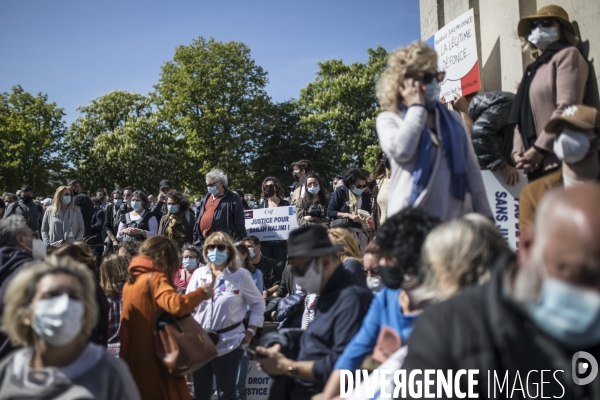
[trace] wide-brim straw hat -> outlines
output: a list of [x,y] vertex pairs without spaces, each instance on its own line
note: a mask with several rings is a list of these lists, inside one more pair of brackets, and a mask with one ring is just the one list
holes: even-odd
[[567,31],[574,35],[576,34],[573,24],[570,22],[568,14],[562,7],[555,5],[549,5],[539,9],[537,13],[533,15],[522,18],[518,24],[518,36],[526,38],[530,35],[530,30],[528,24],[530,20],[549,18],[556,19]]

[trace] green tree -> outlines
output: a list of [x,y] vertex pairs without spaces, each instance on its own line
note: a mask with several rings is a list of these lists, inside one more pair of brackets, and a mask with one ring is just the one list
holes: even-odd
[[[127,172],[120,166],[121,160],[117,158],[112,158],[103,153],[98,149],[106,149],[107,137],[118,143],[114,135],[129,122],[134,122],[141,118],[150,119],[153,115],[152,102],[145,95],[117,90],[93,100],[87,105],[77,108],[81,115],[71,126],[66,135],[66,141],[70,162],[75,166],[76,174],[91,192],[98,187],[105,187],[109,190],[120,185],[130,184],[125,178]],[[154,185],[158,185],[158,180]]]
[[301,118],[297,103],[290,101],[272,105],[269,113],[265,115],[264,129],[253,139],[255,153],[248,182],[252,186],[242,188],[258,194],[260,191],[262,180],[268,176],[274,176],[280,179],[284,187],[293,183],[291,163],[303,159],[310,160],[315,170],[328,182],[343,169],[340,160],[341,149],[339,145],[331,134],[317,129],[308,130],[301,123]]
[[163,65],[159,82],[156,86],[155,97],[162,117],[173,131],[184,139],[187,165],[182,177],[185,183],[194,192],[205,192],[204,174],[213,168],[221,167],[228,175],[231,188],[245,185],[255,149],[252,146],[252,140],[261,132],[265,112],[270,106],[270,101],[264,89],[267,82],[267,73],[250,58],[250,48],[240,42],[223,43],[200,37],[190,45],[177,47],[173,60]]
[[23,184],[30,184],[38,194],[51,194],[54,190],[52,178],[60,175],[64,167],[63,146],[62,140],[66,126],[63,120],[64,113],[62,108],[57,107],[56,103],[49,103],[47,95],[39,93],[36,97],[26,91],[19,85],[12,88],[12,92],[5,92],[0,95],[0,156],[0,188],[13,192],[20,188]]
[[319,63],[319,70],[316,75],[316,80],[301,90],[299,103],[302,108],[302,123],[309,130],[327,132],[334,137],[341,147],[340,160],[344,166],[356,166],[360,167],[371,166],[377,149],[377,139],[375,127],[375,118],[379,111],[375,93],[376,79],[384,67],[387,59],[387,51],[379,45],[376,49],[367,49],[369,59],[367,63],[353,63],[349,65],[344,64],[342,60],[331,60]]

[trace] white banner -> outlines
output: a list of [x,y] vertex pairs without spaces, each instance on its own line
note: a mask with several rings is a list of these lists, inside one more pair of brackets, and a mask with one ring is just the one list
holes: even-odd
[[255,360],[250,360],[249,363],[248,372],[246,380],[246,390],[247,400],[267,400],[273,379],[267,374],[257,368]]
[[291,231],[299,227],[297,222],[294,205],[286,207],[281,207],[249,210],[245,210],[245,224],[248,235],[252,235],[257,237],[262,241],[287,240]]
[[508,186],[503,178],[499,173],[486,170],[481,171],[488,200],[492,211],[494,215],[494,222],[499,229],[513,251],[517,250],[519,246],[519,237],[520,233],[519,226],[519,197],[523,188],[527,183],[527,179],[524,175],[522,170],[518,170],[521,179],[519,184],[515,186]]
[[444,98],[447,102],[452,101],[455,91],[463,96],[478,91],[481,87],[478,59],[474,11],[470,9],[435,33],[433,37],[426,42],[433,47],[438,55],[438,70],[447,72],[441,86],[440,98]]

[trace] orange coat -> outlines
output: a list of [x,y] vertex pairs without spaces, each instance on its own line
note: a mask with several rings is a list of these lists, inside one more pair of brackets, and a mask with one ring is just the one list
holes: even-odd
[[143,400],[166,400],[191,399],[187,385],[184,377],[170,378],[163,375],[159,359],[155,356],[155,346],[151,328],[151,321],[154,315],[154,308],[148,285],[148,274],[152,272],[151,282],[152,290],[157,306],[171,314],[180,317],[191,312],[206,298],[205,293],[201,288],[186,295],[178,295],[165,274],[157,267],[152,258],[145,256],[137,256],[132,259],[129,269],[130,274],[137,278],[133,284],[128,283],[124,286],[123,293],[121,328],[121,341],[120,356],[128,365],[137,384]]

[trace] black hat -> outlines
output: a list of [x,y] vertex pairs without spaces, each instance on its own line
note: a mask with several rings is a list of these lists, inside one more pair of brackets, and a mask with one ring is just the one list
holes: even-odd
[[171,181],[165,179],[161,181],[160,180],[159,189],[167,188],[171,189],[172,187]]
[[301,257],[317,257],[335,253],[344,248],[344,245],[332,245],[327,233],[327,230],[321,225],[309,225],[311,226],[302,227],[291,232],[288,239],[288,258]]

